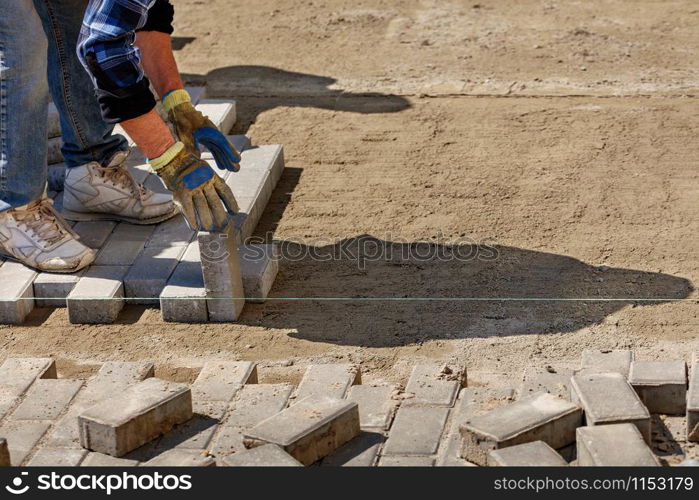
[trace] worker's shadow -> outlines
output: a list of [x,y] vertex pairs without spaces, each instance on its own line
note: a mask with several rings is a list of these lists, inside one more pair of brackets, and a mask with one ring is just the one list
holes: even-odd
[[337,82],[335,78],[324,76],[294,72],[266,66],[241,65],[219,68],[211,71],[205,75],[183,74],[182,76],[187,85],[205,85],[209,96],[224,96],[236,99],[239,119],[243,128],[255,122],[258,115],[270,109],[287,106],[300,107],[312,107],[331,110],[361,113],[390,113],[397,112],[410,108],[408,99],[394,95],[368,92],[364,93],[353,93],[331,87]]
[[607,316],[625,307],[648,307],[688,297],[694,288],[688,279],[667,274],[632,269],[597,267],[567,256],[506,246],[473,243],[447,244],[388,241],[368,236],[361,236],[329,245],[318,242],[278,242],[281,255],[280,272],[266,304],[247,308],[242,321],[270,328],[288,329],[291,336],[313,341],[375,347],[404,345],[430,339],[479,337],[568,332],[599,323]]

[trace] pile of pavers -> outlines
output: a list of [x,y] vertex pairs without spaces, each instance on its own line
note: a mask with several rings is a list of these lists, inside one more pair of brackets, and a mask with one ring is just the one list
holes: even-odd
[[699,373],[695,354],[688,384],[684,362],[634,361],[631,351],[585,351],[581,365],[567,373],[552,369],[528,370],[518,391],[467,386],[466,372],[446,365],[430,364],[414,366],[405,386],[363,384],[358,368],[350,364],[321,364],[308,366],[299,384],[258,384],[257,366],[250,361],[206,362],[191,385],[155,379],[153,365],[146,362],[107,362],[88,380],[57,379],[54,361],[41,358],[10,358],[0,365],[0,464],[67,466],[178,466],[316,465],[331,466],[474,466],[661,465],[661,461],[651,448],[651,413],[682,414],[686,420],[686,445],[699,441]]
[[[264,301],[276,277],[278,266],[274,245],[243,244],[252,234],[284,169],[283,148],[279,145],[251,146],[249,138],[244,136],[228,136],[242,153],[241,170],[236,173],[215,169],[231,188],[241,209],[225,233],[197,233],[189,229],[181,215],[155,226],[142,226],[106,221],[72,223],[73,229],[86,245],[100,250],[93,265],[77,274],[38,273],[15,262],[0,260],[0,323],[21,324],[34,307],[67,307],[70,323],[110,323],[115,321],[125,303],[160,306],[164,321],[182,322],[236,321],[246,301]],[[60,152],[61,140],[57,113],[54,108],[49,114],[49,194],[60,211],[65,170]],[[221,130],[228,132],[236,121],[235,101],[204,98],[205,88],[189,88],[198,109],[209,116]],[[135,179],[151,189],[164,192],[165,188],[160,179],[149,167],[140,151],[133,145],[127,164]],[[213,157],[206,151],[202,157],[213,165]]]

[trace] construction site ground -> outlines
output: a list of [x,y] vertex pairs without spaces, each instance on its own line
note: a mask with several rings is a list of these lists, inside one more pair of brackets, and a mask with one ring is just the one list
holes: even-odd
[[[699,235],[699,64],[699,9],[693,0],[550,2],[536,0],[406,1],[364,0],[350,4],[336,0],[231,2],[227,0],[176,0],[175,50],[187,85],[206,85],[208,96],[236,99],[239,119],[232,133],[249,135],[255,144],[284,144],[286,168],[256,230],[256,237],[279,243],[285,257],[267,303],[248,304],[238,323],[193,325],[164,323],[157,308],[128,305],[114,325],[69,325],[66,309],[35,309],[22,326],[0,326],[0,357],[54,357],[61,378],[87,378],[106,361],[152,361],[160,378],[191,384],[204,361],[246,360],[259,362],[261,383],[298,383],[307,365],[329,362],[359,364],[364,382],[403,383],[411,367],[427,358],[469,366],[469,386],[512,387],[526,366],[578,358],[583,349],[634,349],[637,359],[688,359],[699,347],[698,325]],[[473,258],[453,257],[469,244],[476,247]]]

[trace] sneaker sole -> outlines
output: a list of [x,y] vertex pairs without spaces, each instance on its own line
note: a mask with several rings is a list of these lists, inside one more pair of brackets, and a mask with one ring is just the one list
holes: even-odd
[[175,206],[172,211],[166,214],[148,219],[140,219],[116,215],[117,214],[95,213],[89,213],[75,212],[64,208],[61,213],[64,218],[71,221],[78,222],[103,221],[111,221],[124,222],[136,225],[151,225],[166,221],[177,215],[180,210]]
[[12,255],[10,255],[0,252],[0,258],[8,260],[19,263],[31,269],[40,273],[65,274],[73,274],[79,272],[93,263],[95,259],[93,258],[86,262],[83,259],[80,263],[75,269],[66,270],[52,269],[43,269],[32,265],[19,259]]

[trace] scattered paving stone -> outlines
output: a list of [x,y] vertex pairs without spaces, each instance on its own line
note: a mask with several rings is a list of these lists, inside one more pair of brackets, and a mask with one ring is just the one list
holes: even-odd
[[487,453],[492,450],[538,440],[544,441],[554,448],[560,448],[575,441],[575,429],[582,424],[582,411],[578,406],[549,394],[541,392],[496,409],[482,415],[469,418],[460,428],[462,439],[462,458],[479,465],[487,465]]
[[88,453],[86,450],[81,449],[59,448],[40,448],[27,464],[29,466],[54,467],[74,467],[79,465]]
[[199,401],[213,401],[230,402],[241,387],[243,385],[247,383],[257,383],[257,372],[255,363],[242,361],[240,362],[209,362],[204,365],[197,378],[192,385],[192,394],[193,398]]
[[54,360],[47,358],[8,358],[0,367],[0,419],[19,403],[19,399],[35,381],[40,378],[50,379],[56,377],[56,370]]
[[381,386],[353,385],[350,389],[346,399],[356,402],[359,406],[360,424],[362,429],[388,430],[396,407],[396,402],[392,397],[395,391],[395,387],[391,386]]
[[307,369],[299,385],[295,396],[296,400],[301,400],[309,396],[325,396],[340,399],[344,397],[350,386],[359,383],[361,379],[359,370],[353,365],[349,364],[324,364],[322,365],[310,365]]
[[139,461],[122,458],[118,458],[108,455],[96,452],[89,452],[80,465],[87,467],[131,467],[139,465]]
[[424,456],[383,456],[380,460],[378,465],[382,467],[429,467],[434,466],[435,461],[434,457]]
[[309,465],[328,455],[360,433],[359,416],[357,403],[321,396],[311,396],[286,409],[245,432],[245,447],[252,448],[267,443],[277,444],[304,465]]
[[494,466],[568,466],[567,462],[553,449],[548,445],[542,441],[536,441],[490,451],[488,455],[488,466]]
[[414,367],[405,389],[406,392],[414,394],[414,397],[405,401],[403,405],[409,405],[442,406],[449,407],[453,406],[461,386],[460,375],[452,373],[452,370],[445,365],[438,366],[432,365],[418,365]]
[[210,449],[211,453],[215,456],[219,465],[223,465],[222,460],[226,456],[243,451],[246,449],[244,441],[243,429],[224,425],[220,427],[218,432],[213,439]]
[[8,447],[7,442],[5,438],[0,438],[0,467],[10,466],[11,462]]
[[572,400],[583,408],[585,413],[585,421],[588,426],[629,422],[634,424],[638,427],[647,443],[650,443],[650,414],[624,376],[617,372],[601,373],[585,373],[577,373],[571,380],[572,388]]
[[383,450],[383,455],[401,455],[405,456],[416,455],[432,455],[436,454],[443,431],[446,424],[449,409],[442,407],[402,407],[398,410],[387,441]]
[[242,429],[248,429],[282,411],[287,405],[290,396],[293,390],[293,386],[288,384],[250,384],[242,387],[231,406],[229,416],[225,425]]
[[22,465],[25,460],[33,449],[49,428],[50,424],[45,422],[7,421],[0,428],[0,435],[6,439],[12,466],[17,466]]
[[13,413],[10,418],[15,421],[24,420],[54,420],[58,418],[68,406],[82,386],[83,382],[79,380],[55,379],[36,380],[27,393],[23,401]]
[[630,350],[584,350],[582,354],[581,363],[581,370],[596,372],[617,372],[621,374],[626,378],[628,377],[631,363],[634,359],[634,352]]
[[261,467],[259,466],[271,467],[304,466],[302,464],[285,451],[280,446],[273,444],[267,444],[252,449],[243,451],[229,456],[222,460],[222,465],[232,467],[250,466]]
[[[171,448],[201,450],[205,449],[210,443],[212,438],[225,415],[228,408],[227,403],[217,402],[194,402],[193,407],[194,414],[191,419],[184,423],[176,426],[158,441],[153,443],[151,453],[160,453]],[[140,456],[135,458],[139,458],[144,461]]]
[[629,381],[645,405],[651,413],[657,413],[673,415],[681,415],[685,413],[686,409],[687,383],[687,374],[685,361],[634,361],[631,366]]
[[212,457],[205,455],[202,451],[182,449],[173,449],[165,452],[142,464],[140,466],[159,467],[211,467],[216,465],[215,461]]
[[84,448],[113,456],[120,457],[153,439],[171,430],[173,426],[189,420],[193,415],[190,389],[186,385],[171,383],[153,377],[137,384],[109,400],[98,404],[82,412],[78,419],[81,443]]
[[646,444],[645,440],[635,425],[627,423],[581,427],[577,429],[577,466],[659,466],[658,461]]
[[326,466],[344,466],[367,467],[374,465],[381,445],[385,440],[383,434],[375,432],[362,432],[362,433],[331,454],[324,458],[321,465]]

